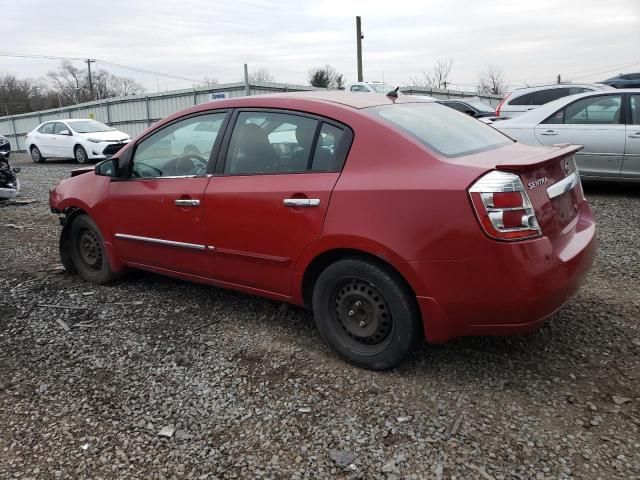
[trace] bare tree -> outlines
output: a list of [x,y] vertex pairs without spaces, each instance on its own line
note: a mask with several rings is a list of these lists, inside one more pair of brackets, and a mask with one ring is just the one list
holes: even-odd
[[345,80],[343,74],[339,73],[335,68],[327,64],[323,67],[314,67],[309,72],[309,81],[310,85],[319,88],[344,89]]
[[483,93],[503,96],[506,92],[506,82],[503,70],[499,67],[495,65],[488,65],[485,71],[479,74],[478,81],[478,89],[480,93]]
[[248,77],[250,84],[263,83],[271,83],[275,82],[275,77],[265,68],[260,68],[256,70],[251,72],[250,72]]
[[204,76],[204,81],[200,84],[196,86],[201,87],[213,88],[218,86],[219,82],[217,78]]
[[77,68],[69,61],[63,59],[58,70],[49,72],[47,76],[52,85],[52,89],[59,99],[60,104],[66,105],[100,99],[139,94],[145,91],[144,87],[134,80],[126,77],[118,77],[103,69],[93,72],[92,79],[94,93],[92,99],[88,78],[88,72],[84,69]]
[[0,75],[0,116],[5,115],[11,115],[49,108],[57,106],[54,95],[47,91],[45,87],[39,82],[31,79],[20,79],[10,74]]
[[446,89],[447,85],[451,83],[449,79],[454,62],[453,58],[446,58],[438,61],[430,70],[423,70],[421,75],[411,78],[411,83],[416,86],[430,88]]

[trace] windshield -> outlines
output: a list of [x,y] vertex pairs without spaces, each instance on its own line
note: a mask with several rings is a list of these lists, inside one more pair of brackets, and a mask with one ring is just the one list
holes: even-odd
[[89,133],[110,131],[114,130],[114,129],[100,122],[91,120],[87,120],[85,121],[78,121],[68,122],[69,126],[77,133]]
[[369,86],[378,93],[386,94],[395,89],[395,87],[393,87],[387,84],[383,83],[370,83]]
[[412,136],[425,145],[436,152],[448,157],[458,157],[482,152],[495,149],[513,143],[511,139],[487,125],[471,117],[464,115],[448,107],[434,103],[415,103],[413,104],[398,104],[373,107],[369,110],[379,117]]

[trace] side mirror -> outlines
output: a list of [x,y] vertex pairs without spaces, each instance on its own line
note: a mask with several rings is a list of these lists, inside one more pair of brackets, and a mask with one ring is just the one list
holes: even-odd
[[70,136],[72,135],[70,131],[71,130],[66,129],[59,132],[60,135],[65,135]]
[[117,158],[110,158],[99,163],[95,165],[95,174],[99,176],[117,177],[118,173],[118,163],[119,163]]

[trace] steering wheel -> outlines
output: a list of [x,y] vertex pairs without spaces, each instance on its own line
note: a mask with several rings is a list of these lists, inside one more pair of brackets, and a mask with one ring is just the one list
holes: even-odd
[[175,160],[175,167],[177,175],[200,175],[205,172],[208,164],[208,160],[196,154],[186,154],[179,157]]

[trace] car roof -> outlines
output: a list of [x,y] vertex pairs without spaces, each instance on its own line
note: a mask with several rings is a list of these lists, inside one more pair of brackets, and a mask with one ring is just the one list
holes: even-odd
[[253,99],[263,99],[267,100],[280,99],[296,99],[310,101],[312,102],[333,103],[358,109],[401,103],[432,103],[433,101],[420,98],[414,98],[409,95],[400,95],[396,98],[389,97],[385,95],[381,94],[372,93],[364,95],[359,95],[342,91],[303,91],[301,92],[291,92],[271,94],[248,97],[237,97],[227,101],[221,100],[215,102],[229,102],[230,104],[236,104],[241,107],[251,103]]
[[522,126],[529,125],[538,124],[560,108],[567,104],[579,99],[595,96],[602,96],[621,95],[625,93],[629,93],[640,94],[640,88],[626,89],[621,90],[617,89],[593,91],[579,94],[566,96],[555,100],[512,118],[499,122],[499,124],[508,126],[513,124],[517,124]]
[[557,88],[564,88],[577,87],[582,88],[586,87],[595,88],[599,90],[603,90],[607,89],[607,86],[601,84],[593,83],[553,83],[555,84],[539,85],[524,87],[520,87],[513,90],[511,94],[520,93],[526,93],[530,92],[543,90]]

